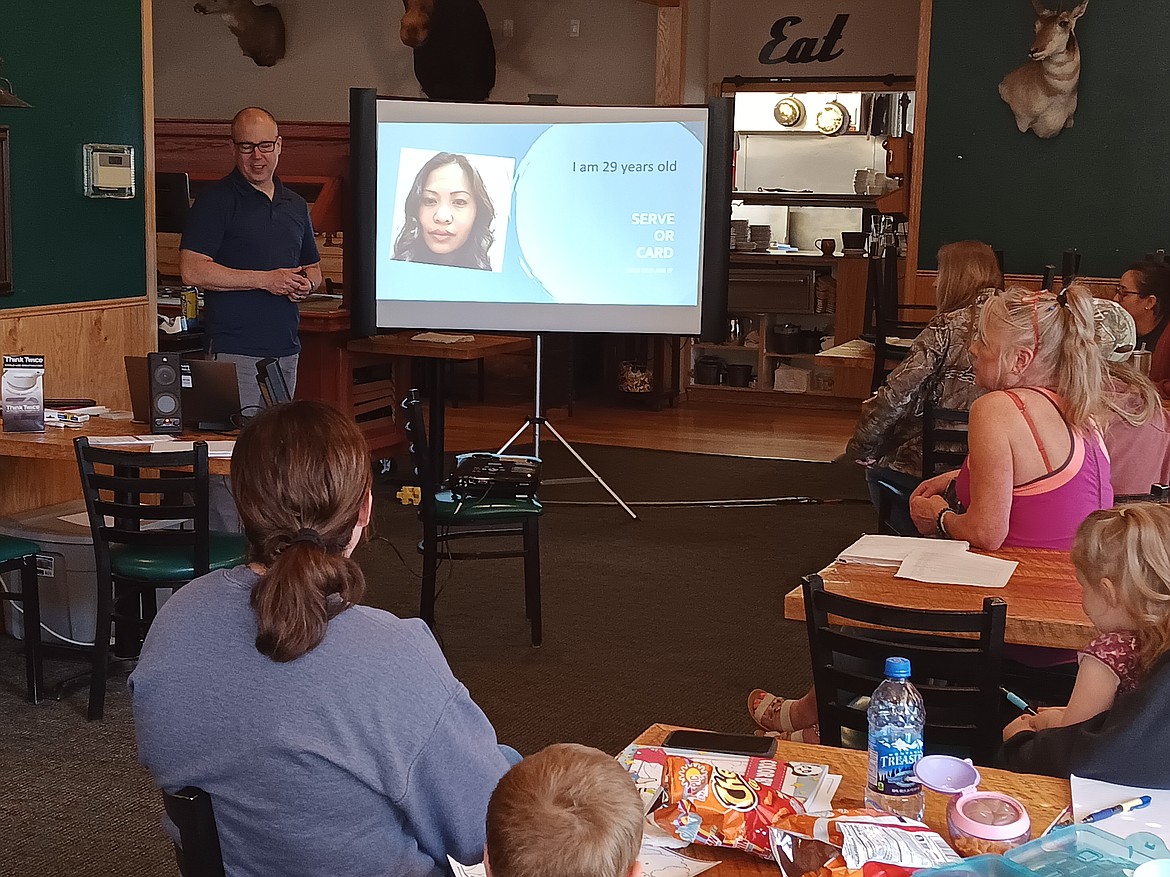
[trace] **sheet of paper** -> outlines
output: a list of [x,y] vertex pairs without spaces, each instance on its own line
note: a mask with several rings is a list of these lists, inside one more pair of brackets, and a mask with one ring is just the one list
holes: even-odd
[[810,813],[819,813],[831,810],[834,796],[840,785],[842,779],[841,775],[828,774],[814,795],[805,801],[806,811]]
[[1016,569],[1018,562],[966,552],[942,551],[929,548],[911,552],[901,564],[895,577],[930,583],[966,585],[1000,589],[1005,586]]
[[885,535],[864,535],[838,555],[840,562],[888,566],[897,566],[916,550],[929,549],[938,553],[947,552],[961,553],[969,549],[969,542],[913,537],[904,537]]
[[123,435],[119,436],[90,436],[89,441],[92,446],[155,444],[174,441],[171,437],[163,435]]
[[475,341],[475,336],[470,334],[452,334],[429,332],[424,332],[412,336],[411,340],[415,341],[437,343],[469,343]]
[[722,863],[716,861],[703,861],[695,859],[673,850],[643,845],[638,857],[641,864],[643,877],[694,877]]
[[[1164,843],[1170,843],[1170,791],[1119,785],[1071,775],[1070,779],[1073,814],[1076,821],[1080,822],[1089,814],[1143,795],[1151,796],[1151,803],[1148,807],[1108,817],[1099,822],[1091,823],[1094,827],[1123,838],[1138,832],[1149,832],[1161,839]],[[1152,855],[1163,857],[1170,855],[1167,850],[1150,850]]]
[[[717,861],[704,861],[692,858],[676,851],[652,846],[644,844],[639,854],[643,877],[695,877],[721,863]],[[449,856],[449,863],[455,877],[486,877],[486,870],[482,864],[466,866],[459,863]]]
[[[236,440],[213,440],[207,442],[209,458],[231,458]],[[181,451],[192,451],[195,443],[187,441],[171,441],[167,442],[158,442],[150,449],[156,452]]]
[[455,877],[486,877],[486,869],[482,863],[471,866],[462,865],[448,855],[449,864]]

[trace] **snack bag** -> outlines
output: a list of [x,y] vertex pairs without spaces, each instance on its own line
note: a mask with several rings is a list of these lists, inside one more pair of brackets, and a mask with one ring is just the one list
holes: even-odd
[[816,814],[797,814],[779,818],[769,832],[771,853],[786,877],[907,877],[915,870],[942,865],[960,859],[940,836],[924,824],[871,809],[855,809]]
[[663,780],[666,796],[665,804],[651,814],[654,822],[669,833],[687,842],[745,850],[765,858],[770,858],[768,828],[780,817],[804,812],[800,802],[782,793],[779,788],[706,763],[679,756],[667,756],[664,761]]

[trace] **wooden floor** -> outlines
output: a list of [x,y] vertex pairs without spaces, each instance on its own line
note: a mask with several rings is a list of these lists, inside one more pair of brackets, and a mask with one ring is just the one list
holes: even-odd
[[[596,403],[575,404],[573,417],[564,408],[550,409],[545,416],[569,442],[684,452],[828,462],[842,454],[856,424],[857,412],[686,403],[657,411],[646,408],[609,406]],[[480,404],[465,402],[447,412],[446,445],[448,452],[499,447],[523,424],[531,409],[531,403],[518,401],[506,404]],[[547,430],[541,441],[553,440]]]

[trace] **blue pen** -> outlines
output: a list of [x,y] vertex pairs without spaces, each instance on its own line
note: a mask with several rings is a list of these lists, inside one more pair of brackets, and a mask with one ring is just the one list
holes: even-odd
[[1137,798],[1131,799],[1087,815],[1081,822],[1086,823],[1095,823],[1117,814],[1143,808],[1150,805],[1152,798],[1146,794]]
[[1006,688],[1001,687],[1001,690],[1008,702],[1022,711],[1031,715],[1037,715],[1038,713],[1033,707],[1020,697]]

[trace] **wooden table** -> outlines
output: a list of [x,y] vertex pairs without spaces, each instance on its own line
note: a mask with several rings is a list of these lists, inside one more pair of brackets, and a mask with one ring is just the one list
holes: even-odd
[[[19,512],[80,498],[82,494],[73,445],[74,439],[81,435],[94,436],[149,434],[148,425],[127,420],[114,420],[92,417],[87,423],[76,429],[47,426],[44,433],[10,433],[0,431],[0,483],[5,487],[0,493],[0,516],[8,516]],[[180,440],[223,440],[232,436],[215,433],[192,433],[176,436]],[[211,474],[228,475],[230,470],[230,460],[217,458],[209,461]],[[148,451],[149,445],[134,446],[110,446],[116,449]]]
[[[1034,833],[1041,831],[1070,803],[1070,784],[1064,780],[980,767],[981,789],[1007,793],[1022,803],[1030,815]],[[828,764],[831,772],[842,776],[842,782],[834,798],[834,807],[863,807],[867,765],[867,752],[816,745],[778,741],[776,759]],[[739,851],[692,845],[684,850],[687,855],[707,861],[720,860],[722,864],[704,873],[710,877],[776,877],[780,873],[776,864]],[[927,790],[925,822],[946,839],[948,832],[945,811],[949,798]],[[660,745],[674,726],[655,723],[640,734],[635,742],[642,745]]]
[[[828,591],[886,605],[905,608],[979,611],[985,597],[1000,596],[1008,603],[1005,639],[1008,643],[1056,648],[1077,649],[1084,647],[1095,635],[1095,629],[1081,607],[1081,593],[1067,552],[1032,549],[1003,549],[996,552],[981,552],[1020,563],[1008,583],[1003,589],[923,583],[895,578],[896,568],[834,562],[820,573]],[[802,620],[806,618],[802,591],[799,587],[787,593],[784,603],[784,618]]]
[[[436,484],[442,482],[444,474],[445,382],[442,364],[447,361],[470,361],[480,359],[490,354],[524,352],[532,346],[531,338],[523,337],[475,333],[472,341],[443,343],[412,340],[420,331],[412,330],[351,340],[347,349],[354,353],[390,357],[402,363],[415,358],[423,359],[427,364],[432,395],[430,409],[429,440]],[[407,387],[399,384],[396,388],[400,400],[405,397]],[[401,370],[397,364],[393,369],[396,376]]]

